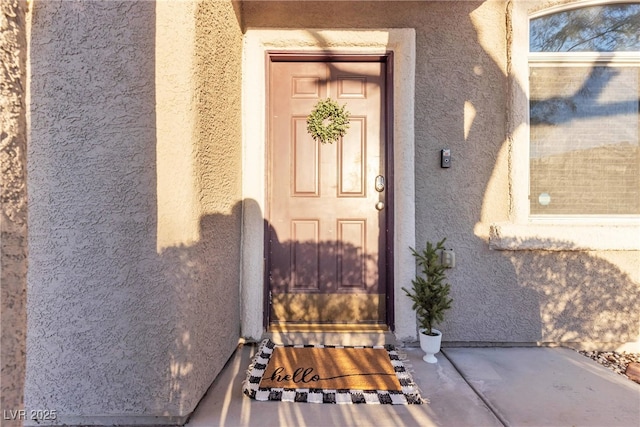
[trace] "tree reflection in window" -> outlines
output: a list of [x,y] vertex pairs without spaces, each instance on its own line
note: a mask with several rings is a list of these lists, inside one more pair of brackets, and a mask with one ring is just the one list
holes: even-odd
[[640,51],[640,3],[618,4],[581,8],[544,16],[531,20],[530,27],[530,52],[603,52],[626,51]]

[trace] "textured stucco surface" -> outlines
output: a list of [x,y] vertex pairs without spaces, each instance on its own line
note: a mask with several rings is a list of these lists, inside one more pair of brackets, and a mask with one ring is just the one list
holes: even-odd
[[[31,41],[31,124],[28,157],[29,246],[26,403],[29,408],[58,410],[58,423],[159,423],[182,419],[191,412],[233,350],[240,333],[239,298],[242,206],[260,216],[260,201],[242,199],[242,125],[241,120],[242,30],[249,28],[415,29],[415,241],[420,245],[447,237],[447,246],[455,250],[457,265],[449,274],[455,304],[442,328],[449,343],[495,343],[578,342],[604,346],[640,339],[640,254],[636,251],[539,250],[491,250],[489,243],[491,226],[519,219],[513,189],[523,184],[517,172],[518,147],[526,133],[526,71],[521,70],[524,45],[509,44],[527,25],[507,18],[513,3],[500,1],[339,2],[119,1],[33,1]],[[19,296],[20,274],[26,269],[24,188],[16,193],[15,215],[3,223],[3,247],[5,224],[17,224],[12,272]],[[453,168],[439,168],[440,149],[452,148]],[[514,11],[519,18],[552,2],[540,1]],[[18,135],[23,123],[19,116],[10,116]],[[5,284],[5,260],[3,248],[3,293]],[[245,310],[263,310],[245,305]]]
[[230,2],[102,2],[35,1],[31,39],[31,137],[29,149],[30,231],[28,326],[25,399],[28,409],[57,409],[58,424],[164,423],[183,420],[195,407],[236,346],[239,335],[239,264],[241,175],[240,160],[240,94],[241,34],[236,7]]
[[[23,393],[26,357],[26,286],[27,252],[26,136],[26,51],[27,47],[26,30],[26,1],[2,1],[0,5],[0,163],[1,170],[0,225],[0,328],[1,332],[0,345],[1,376],[0,389],[0,409],[17,411],[23,408]],[[2,426],[21,426],[21,421],[8,416],[3,418]]]
[[[509,46],[513,31],[526,31],[527,22],[507,20],[512,2],[494,1],[430,2],[243,2],[243,22],[247,28],[416,28],[415,158],[416,206],[415,224],[417,245],[447,237],[447,247],[455,250],[457,266],[449,272],[454,305],[442,327],[447,341],[471,343],[481,342],[534,343],[544,342],[587,343],[609,346],[640,339],[640,315],[635,309],[640,301],[640,259],[637,251],[537,250],[497,251],[489,248],[491,224],[511,222],[514,218],[513,187],[526,185],[526,179],[514,170],[513,139],[524,136],[527,101],[523,80],[528,77],[512,73],[513,52],[526,58],[527,45]],[[439,168],[439,150],[450,147],[453,157],[452,168]],[[551,2],[527,2],[525,9],[538,10]],[[333,14],[327,20],[327,10],[340,10]],[[560,244],[549,240],[547,246]]]

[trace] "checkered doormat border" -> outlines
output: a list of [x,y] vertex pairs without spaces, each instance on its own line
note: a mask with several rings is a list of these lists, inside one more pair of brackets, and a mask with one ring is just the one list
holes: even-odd
[[[424,403],[418,388],[404,364],[399,353],[395,347],[390,345],[369,347],[370,348],[383,348],[387,350],[392,365],[403,391],[385,390],[331,390],[308,388],[289,389],[272,387],[266,388],[259,386],[268,364],[270,358],[275,348],[286,346],[278,345],[267,339],[261,343],[247,371],[247,376],[243,384],[243,393],[253,399],[260,401],[280,401],[339,404],[420,404]],[[361,347],[312,345],[291,345],[285,347],[352,348],[365,348]]]

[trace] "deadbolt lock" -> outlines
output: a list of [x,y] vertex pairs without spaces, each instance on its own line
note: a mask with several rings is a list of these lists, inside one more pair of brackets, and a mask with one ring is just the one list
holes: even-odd
[[385,180],[384,176],[380,175],[378,175],[375,179],[375,189],[377,192],[381,192],[384,191],[385,187]]

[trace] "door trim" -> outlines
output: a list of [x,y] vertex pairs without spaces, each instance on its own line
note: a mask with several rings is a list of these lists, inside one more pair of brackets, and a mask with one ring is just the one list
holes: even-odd
[[[271,77],[269,73],[269,63],[274,62],[376,62],[385,63],[385,132],[384,139],[385,163],[384,175],[387,181],[385,192],[386,212],[384,224],[380,224],[381,230],[385,235],[385,245],[386,259],[385,308],[386,315],[385,324],[389,330],[394,330],[394,286],[393,265],[394,243],[393,237],[394,225],[394,210],[393,155],[394,151],[393,130],[393,52],[389,51],[382,54],[359,54],[351,52],[315,52],[274,50],[265,52],[267,62],[265,80],[266,88]],[[270,168],[268,150],[269,121],[266,117],[266,135],[265,144],[266,148],[265,183],[267,188],[265,192],[264,227],[264,279],[263,326],[268,331],[275,326],[270,324],[269,314],[271,310],[271,303],[269,295],[269,277],[270,255],[266,249],[269,245],[268,239],[270,217],[268,217],[270,196],[268,192],[269,172]],[[360,327],[356,325],[344,325],[345,330],[354,330]],[[334,329],[340,325],[331,324],[323,327],[328,330]],[[379,325],[373,327],[369,325],[363,329],[379,329]],[[267,89],[265,102],[269,105],[269,94]],[[302,327],[308,329],[301,325],[297,325],[292,328]],[[281,329],[282,325],[275,328]]]
[[411,309],[411,302],[401,291],[401,286],[408,286],[415,274],[415,262],[408,248],[415,246],[414,109],[415,79],[415,29],[340,30],[330,29],[320,30],[248,29],[245,34],[244,46],[242,115],[243,119],[243,208],[241,276],[240,290],[241,300],[241,336],[251,339],[260,340],[265,332],[263,318],[264,296],[264,216],[266,200],[266,70],[268,62],[267,52],[276,50],[297,53],[352,53],[358,55],[384,55],[393,52],[393,120],[393,178],[390,182],[401,191],[395,191],[393,199],[393,247],[397,248],[392,255],[393,299],[393,320],[395,336],[401,340],[411,340],[417,337],[414,313]]

